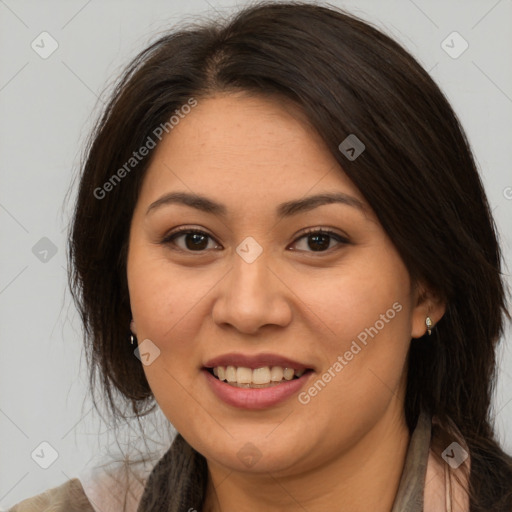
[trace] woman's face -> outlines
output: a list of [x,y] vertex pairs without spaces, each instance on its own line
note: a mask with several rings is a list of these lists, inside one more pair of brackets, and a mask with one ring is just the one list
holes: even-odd
[[[403,262],[369,206],[312,129],[307,126],[286,102],[226,93],[200,101],[158,145],[146,175],[132,219],[127,269],[132,314],[147,379],[161,410],[186,440],[212,463],[227,469],[287,475],[312,468],[342,455],[379,425],[403,420],[403,402],[406,378],[406,356],[411,338],[424,335],[427,307],[412,284]],[[271,386],[247,389],[248,382],[270,382]],[[238,381],[230,383],[218,379],[206,368],[215,367],[216,376]],[[325,194],[337,195],[338,201],[325,201]]]

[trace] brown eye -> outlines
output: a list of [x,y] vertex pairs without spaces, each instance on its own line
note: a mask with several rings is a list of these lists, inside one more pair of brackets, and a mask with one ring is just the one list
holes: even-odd
[[[174,232],[165,237],[161,242],[166,245],[171,244],[176,245],[180,250],[195,252],[203,252],[204,250],[219,247],[215,242],[214,247],[208,247],[209,240],[214,241],[212,237],[203,231],[185,228]],[[175,242],[181,239],[183,239],[184,244]]]
[[333,239],[340,244],[346,244],[350,242],[347,239],[332,231],[326,230],[312,230],[299,238],[295,243],[295,246],[299,240],[305,239],[306,243],[300,248],[297,250],[304,250],[308,252],[325,252],[332,248],[331,243]]

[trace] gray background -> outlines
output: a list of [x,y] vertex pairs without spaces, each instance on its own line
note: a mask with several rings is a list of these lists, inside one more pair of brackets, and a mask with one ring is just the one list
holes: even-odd
[[[87,377],[82,353],[80,323],[66,287],[66,227],[74,193],[67,204],[64,197],[77,170],[85,138],[102,105],[102,92],[111,84],[128,60],[165,30],[199,13],[207,16],[230,12],[232,7],[245,2],[206,0],[135,2],[89,0],[44,1],[0,0],[0,346],[0,510],[86,471],[102,458],[114,441],[87,398]],[[512,58],[512,0],[435,1],[417,0],[372,1],[333,1],[332,3],[370,21],[402,43],[427,69],[446,94],[465,127],[478,162],[501,237],[509,284],[512,255]],[[498,382],[494,404],[497,413],[496,432],[507,450],[512,453],[512,361],[510,326],[500,350]],[[440,44],[455,30],[469,43],[468,49],[457,58],[450,57]],[[59,43],[56,51],[44,60],[30,45],[45,30]],[[31,453],[52,454],[41,442],[50,443],[59,456],[47,470],[39,466],[45,462]],[[448,38],[452,53],[462,50],[463,40]]]

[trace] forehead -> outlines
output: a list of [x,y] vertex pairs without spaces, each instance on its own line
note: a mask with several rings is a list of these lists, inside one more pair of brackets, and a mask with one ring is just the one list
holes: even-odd
[[302,112],[288,100],[240,94],[222,94],[198,100],[198,104],[188,114],[184,115],[158,145],[144,180],[141,197],[149,200],[175,186],[193,192],[226,196],[235,192],[243,202],[257,194],[270,202],[278,192],[282,200],[283,194],[296,198],[311,193],[334,189],[349,193],[364,203],[364,199],[358,190],[348,178],[317,132],[308,124]]

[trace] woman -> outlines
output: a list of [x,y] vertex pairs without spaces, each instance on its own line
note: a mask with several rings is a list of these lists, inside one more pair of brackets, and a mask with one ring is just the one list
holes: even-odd
[[[90,141],[81,178],[70,242],[71,286],[84,323],[92,375],[98,370],[115,418],[119,413],[113,393],[120,392],[140,418],[156,403],[180,434],[144,481],[131,505],[133,511],[303,510],[442,511],[512,511],[512,459],[497,445],[489,409],[496,368],[495,350],[508,314],[494,223],[468,143],[452,109],[432,79],[403,48],[371,26],[336,9],[307,4],[275,2],[246,8],[228,22],[197,25],[165,36],[141,53],[127,68]],[[73,479],[17,506],[12,510],[101,510],[104,504],[89,486]]]

